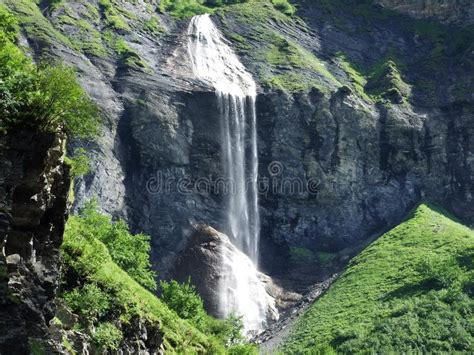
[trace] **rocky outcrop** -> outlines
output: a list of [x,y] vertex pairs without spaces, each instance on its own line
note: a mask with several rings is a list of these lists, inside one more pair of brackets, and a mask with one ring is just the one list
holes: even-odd
[[27,354],[35,351],[52,351],[52,346],[49,342],[48,325],[54,314],[54,302],[60,274],[59,248],[62,242],[67,210],[67,200],[70,182],[69,169],[63,162],[65,147],[64,137],[58,134],[42,133],[32,130],[12,129],[9,133],[0,137],[0,219],[1,223],[0,246],[0,318],[0,353],[11,354]]
[[[251,261],[231,243],[229,237],[206,225],[193,225],[194,231],[186,247],[178,256],[173,274],[180,281],[185,282],[189,279],[196,288],[203,299],[206,310],[215,316],[222,317],[223,310],[218,307],[222,304],[219,299],[225,292],[222,287],[233,285],[221,284],[231,271],[225,260],[231,258],[238,258],[241,262],[237,266],[252,282],[249,284],[255,288],[250,291],[257,293],[257,288],[263,286],[262,290],[265,295],[259,295],[269,299],[266,315],[268,323],[274,322],[279,316],[275,304],[281,309],[284,301],[297,300],[299,295],[287,293],[275,284],[270,277],[255,270]],[[255,273],[255,279],[251,279],[250,273]]]
[[179,255],[175,267],[174,273],[179,281],[184,282],[189,278],[202,297],[207,311],[214,315],[220,314],[219,305],[219,295],[217,291],[219,288],[221,260],[221,256],[219,252],[220,246],[222,242],[220,233],[208,226],[202,225],[195,226],[196,230],[191,237],[185,249]]
[[376,3],[386,7],[409,15],[415,18],[434,18],[446,23],[469,25],[474,23],[474,3],[469,0],[376,0]]

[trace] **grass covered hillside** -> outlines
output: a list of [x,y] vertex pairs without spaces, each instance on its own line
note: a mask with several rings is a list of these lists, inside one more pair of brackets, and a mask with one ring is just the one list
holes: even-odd
[[145,235],[132,235],[123,221],[112,222],[109,217],[98,212],[95,203],[90,203],[76,216],[71,216],[67,224],[62,251],[65,266],[60,298],[66,312],[60,311],[52,322],[61,334],[63,347],[70,352],[80,352],[82,340],[77,341],[77,335],[82,334],[87,337],[92,353],[115,352],[126,349],[132,353],[137,353],[144,348],[167,353],[200,354],[252,354],[257,351],[252,344],[246,344],[241,334],[242,326],[241,320],[233,316],[220,321],[206,314],[202,301],[191,284],[181,285],[174,281],[161,283],[164,298],[159,298],[155,295],[156,287],[148,256],[150,250],[149,237]]
[[351,261],[347,269],[324,296],[311,307],[297,323],[281,349],[283,353],[366,353],[469,352],[474,349],[474,231],[454,221],[432,207],[421,204],[406,221],[387,233]]

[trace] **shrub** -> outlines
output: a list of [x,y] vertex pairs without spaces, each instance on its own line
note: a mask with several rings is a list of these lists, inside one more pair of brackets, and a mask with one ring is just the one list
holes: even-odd
[[123,334],[114,324],[107,322],[98,325],[96,329],[92,334],[92,339],[95,344],[104,350],[117,350],[123,338]]
[[162,294],[161,299],[182,318],[192,320],[194,324],[199,324],[206,314],[204,308],[203,302],[189,279],[186,283],[179,283],[175,280],[167,281],[161,281],[160,286]]
[[234,345],[228,348],[226,352],[227,354],[232,355],[255,355],[259,354],[258,349],[258,347],[254,344],[237,344],[239,345]]
[[253,354],[255,349],[252,345],[246,343],[243,335],[243,323],[241,317],[231,315],[225,319],[221,320],[213,318],[206,313],[202,300],[189,279],[184,283],[180,283],[174,280],[168,281],[161,281],[160,286],[162,294],[161,299],[182,318],[188,320],[201,331],[206,334],[211,334],[227,346],[230,353],[235,354]]
[[295,14],[296,10],[295,6],[288,2],[288,0],[272,0],[272,3],[275,8],[281,12],[289,16],[293,16]]
[[31,103],[31,108],[37,108],[33,112],[32,120],[37,120],[45,129],[54,130],[58,128],[64,128],[70,136],[85,138],[93,136],[98,133],[97,108],[77,81],[74,69],[60,64],[53,66],[47,65],[41,66],[37,72],[36,79],[37,83],[36,88],[40,94],[36,95],[34,99]]
[[98,111],[96,106],[78,83],[74,70],[61,64],[43,64],[36,67],[14,43],[18,29],[15,19],[4,7],[0,5],[0,130],[5,130],[17,125],[31,127],[44,131],[51,131],[64,130],[68,135],[83,138],[89,138],[95,136],[98,132]]
[[236,3],[242,3],[248,0],[162,0],[160,3],[159,8],[161,12],[169,11],[173,17],[180,18],[180,19],[192,17],[192,16],[207,13],[211,13],[213,10],[213,8]]
[[86,174],[90,171],[90,161],[88,156],[84,148],[77,149],[72,157],[66,157],[65,162],[70,165],[71,169],[71,176],[74,178],[82,176]]
[[19,29],[17,21],[13,15],[2,5],[0,3],[0,45],[1,43],[1,36],[3,36],[5,40],[14,41],[18,33]]
[[89,201],[80,212],[78,216],[70,217],[77,224],[71,224],[72,233],[92,235],[105,244],[113,261],[125,271],[134,279],[143,286],[152,289],[156,288],[155,274],[151,269],[151,264],[149,259],[150,249],[150,237],[143,234],[134,235],[129,232],[127,224],[123,221],[112,222],[110,217],[97,211],[97,205],[95,201]]
[[63,298],[68,306],[73,311],[85,319],[90,323],[94,322],[102,316],[109,310],[110,304],[108,295],[100,289],[96,284],[88,283],[82,287],[73,289],[72,291],[64,294]]

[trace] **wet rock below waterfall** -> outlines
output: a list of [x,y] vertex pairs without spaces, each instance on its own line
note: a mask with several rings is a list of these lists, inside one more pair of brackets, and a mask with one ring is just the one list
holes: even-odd
[[218,315],[219,311],[219,302],[217,291],[219,284],[219,271],[220,259],[218,249],[220,242],[220,236],[218,232],[212,228],[207,226],[197,226],[186,247],[180,254],[175,265],[175,278],[180,281],[186,281],[189,277],[203,299],[206,310],[213,315]]
[[[218,317],[226,316],[220,306],[222,298],[226,292],[223,288],[223,283],[232,271],[224,260],[229,257],[229,253],[234,255],[229,258],[240,261],[235,267],[241,269],[246,276],[251,277],[250,273],[255,273],[254,286],[251,291],[263,298],[258,305],[266,305],[265,309],[266,317],[265,321],[267,325],[277,320],[279,314],[277,307],[286,302],[292,296],[295,300],[300,295],[287,293],[272,281],[270,277],[249,266],[250,260],[232,244],[228,236],[206,225],[196,225],[185,249],[179,254],[175,267],[174,277],[181,281],[186,281],[189,277],[204,301],[204,305],[208,312]],[[258,294],[258,288],[264,289],[264,294]],[[280,303],[280,299],[287,300]]]

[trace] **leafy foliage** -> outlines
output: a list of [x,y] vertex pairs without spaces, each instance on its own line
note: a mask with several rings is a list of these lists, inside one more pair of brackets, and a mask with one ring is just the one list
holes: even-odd
[[0,43],[3,45],[7,41],[14,41],[16,38],[19,29],[17,19],[2,5],[0,5]]
[[65,157],[65,161],[71,168],[71,175],[73,178],[85,175],[90,171],[90,161],[86,151],[84,148],[78,148],[74,153],[73,157]]
[[62,128],[71,136],[86,138],[93,136],[98,133],[98,113],[96,107],[76,80],[76,75],[73,69],[62,65],[45,65],[35,66],[31,62],[14,43],[17,31],[17,25],[15,19],[4,7],[0,5],[0,128],[4,130],[10,127],[18,125],[35,127],[45,131],[55,131]]
[[191,17],[195,15],[202,14],[210,12],[210,9],[202,4],[202,3],[195,0],[164,0],[160,2],[160,10],[163,12],[167,11],[171,13],[173,17],[180,18],[187,18]]
[[150,237],[143,234],[134,235],[129,232],[128,227],[124,221],[112,222],[110,217],[100,213],[97,209],[97,205],[95,201],[89,201],[81,211],[79,215],[71,217],[70,228],[72,233],[92,235],[106,245],[109,253],[113,261],[139,283],[143,286],[152,289],[156,289],[155,274],[151,269],[151,265],[149,260],[150,246]]
[[352,260],[346,271],[332,286],[328,292],[303,315],[282,347],[284,353],[371,353],[443,353],[470,352],[474,339],[474,301],[470,292],[474,280],[472,262],[474,243],[474,232],[441,214],[431,207],[421,205],[408,220],[387,233]]
[[110,307],[109,295],[103,291],[94,283],[88,283],[81,287],[75,288],[71,291],[63,294],[63,298],[68,306],[76,313],[89,322],[93,323],[106,314]]
[[192,16],[207,13],[213,13],[213,8],[236,3],[242,3],[248,0],[162,0],[160,3],[160,11],[164,12],[167,11],[171,13],[174,17],[182,19],[192,17]]
[[103,323],[99,324],[92,334],[92,339],[96,345],[103,349],[112,350],[117,350],[123,338],[122,332],[113,324],[108,322]]
[[288,2],[288,0],[271,0],[272,3],[276,9],[289,16],[293,16],[295,14],[296,10],[295,6]]
[[62,287],[62,297],[68,306],[80,315],[80,322],[79,326],[83,332],[90,335],[96,344],[104,350],[112,350],[121,344],[122,335],[128,332],[132,320],[139,319],[146,323],[148,329],[156,329],[162,334],[164,350],[168,352],[189,353],[205,353],[220,354],[224,353],[224,345],[220,340],[210,334],[205,335],[170,309],[159,299],[138,283],[114,262],[106,245],[96,238],[98,233],[103,233],[106,223],[110,224],[110,220],[96,212],[94,208],[90,207],[87,212],[90,216],[71,217],[68,222],[65,233],[62,251],[65,267],[64,283]]
[[429,285],[434,288],[447,288],[455,287],[459,282],[463,274],[463,270],[458,264],[457,260],[454,256],[447,259],[433,254],[434,255],[429,255],[418,264],[416,269]]
[[204,310],[203,302],[197,293],[194,287],[189,280],[185,283],[181,284],[174,280],[168,281],[161,281],[160,284],[162,294],[161,299],[182,318],[192,320],[196,324],[200,323],[206,314]]
[[255,346],[246,343],[242,333],[243,331],[243,323],[241,318],[233,315],[223,320],[218,320],[208,315],[204,308],[203,302],[189,279],[184,283],[179,283],[174,280],[160,282],[161,294],[161,299],[182,318],[189,321],[205,334],[212,334],[218,338],[222,342],[228,346],[228,352],[235,354],[252,354],[257,351]]

